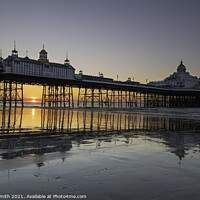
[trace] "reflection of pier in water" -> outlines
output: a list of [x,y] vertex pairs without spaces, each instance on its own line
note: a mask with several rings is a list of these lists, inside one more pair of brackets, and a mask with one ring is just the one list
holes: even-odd
[[56,109],[43,109],[41,112],[41,129],[49,131],[66,133],[79,132],[125,132],[134,130],[149,131],[188,131],[200,130],[200,124],[195,122],[194,120],[179,119],[167,117],[150,116],[146,115],[130,114],[119,112],[118,113],[105,111],[100,111],[94,110],[90,111],[82,110],[84,111],[69,109],[70,110]]
[[[23,109],[23,108],[13,108],[9,107],[8,109],[4,109],[0,111],[0,121],[1,119],[0,129],[1,133],[5,133],[14,132],[17,130],[21,130],[22,123]],[[20,113],[17,113],[17,109],[18,109],[18,112]]]
[[9,135],[13,133],[33,133],[34,131],[44,133],[82,133],[89,132],[87,133],[100,132],[125,132],[137,130],[138,131],[193,131],[200,130],[200,126],[199,121],[192,119],[176,118],[172,118],[169,116],[154,116],[143,114],[137,114],[133,113],[116,111],[90,110],[68,109],[41,109],[41,124],[37,124],[37,130],[33,127],[27,127],[27,125],[23,123],[23,108],[10,108],[6,110],[0,110],[0,133],[8,133]]
[[[0,140],[0,145],[1,157],[4,159],[9,159],[17,157],[22,157],[31,154],[37,154],[41,155],[46,153],[57,152],[64,152],[69,151],[72,147],[73,142],[79,145],[83,143],[86,139],[91,139],[96,142],[97,146],[101,146],[101,143],[109,139],[109,141],[114,141],[114,138],[126,138],[125,142],[130,144],[131,138],[134,138],[137,131],[141,136],[144,132],[146,140],[157,138],[161,139],[163,144],[167,145],[170,149],[172,153],[176,154],[180,159],[185,156],[185,151],[195,146],[200,144],[200,138],[197,133],[194,135],[186,132],[182,134],[182,133],[176,131],[191,131],[200,130],[200,123],[193,120],[178,119],[167,117],[162,117],[142,115],[130,114],[114,112],[94,110],[58,109],[41,109],[41,134],[36,135],[34,134],[17,136],[17,134],[11,134],[14,133],[19,133],[21,128],[23,130],[22,111],[18,112],[14,109],[5,110],[0,111],[2,120],[1,129],[1,133],[9,133],[12,137],[2,137]],[[67,133],[64,135],[57,133]],[[33,130],[29,130],[31,134]],[[161,132],[165,130],[165,134]],[[51,133],[49,135],[45,133]]]

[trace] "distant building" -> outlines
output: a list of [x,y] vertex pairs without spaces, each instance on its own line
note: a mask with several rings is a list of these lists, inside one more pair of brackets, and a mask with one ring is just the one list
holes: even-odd
[[11,73],[23,75],[35,76],[46,77],[64,79],[74,79],[75,73],[75,69],[71,66],[69,61],[67,57],[64,63],[64,64],[49,62],[48,58],[47,57],[47,53],[43,45],[43,49],[40,51],[38,60],[30,59],[27,54],[26,57],[18,57],[18,52],[14,44],[14,49],[12,52],[12,54],[5,59],[0,58],[0,71],[4,73]]
[[200,79],[198,77],[190,75],[189,72],[186,72],[186,67],[184,66],[182,60],[180,64],[177,68],[177,72],[174,72],[173,74],[166,78],[162,81],[153,82],[149,82],[148,85],[160,87],[169,88],[193,88],[200,89]]

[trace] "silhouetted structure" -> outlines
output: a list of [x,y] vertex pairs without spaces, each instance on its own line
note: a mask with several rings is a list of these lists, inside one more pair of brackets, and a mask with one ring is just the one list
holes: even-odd
[[[67,57],[64,64],[62,64],[49,62],[46,50],[43,48],[40,52],[39,60],[34,60],[29,58],[27,54],[25,58],[18,57],[18,53],[15,46],[11,56],[9,56],[4,60],[0,58],[0,79],[1,83],[0,92],[0,102],[2,102],[5,108],[7,102],[9,102],[10,107],[14,102],[15,106],[19,103],[23,106],[23,84],[36,85],[43,85],[42,106],[57,107],[74,107],[73,88],[79,88],[78,99],[77,106],[90,107],[125,107],[129,108],[136,107],[200,107],[200,90],[197,88],[164,88],[147,85],[143,85],[133,81],[129,78],[126,82],[116,81],[110,78],[105,78],[101,72],[98,76],[83,75],[82,71],[75,75],[75,69],[70,64]],[[190,76],[187,72],[186,73],[182,63],[178,68],[177,75],[181,74],[185,76]]]

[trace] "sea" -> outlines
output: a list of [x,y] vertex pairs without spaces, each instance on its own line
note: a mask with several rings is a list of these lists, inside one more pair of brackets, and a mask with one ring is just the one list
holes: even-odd
[[199,200],[200,196],[200,108],[134,108],[130,109],[124,108],[43,108],[38,104],[25,104],[24,108],[18,107],[7,108],[0,107],[0,199],[70,199],[115,200]]

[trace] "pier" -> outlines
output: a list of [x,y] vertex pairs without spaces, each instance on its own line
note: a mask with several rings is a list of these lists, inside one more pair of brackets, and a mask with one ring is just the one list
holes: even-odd
[[81,80],[75,79],[62,79],[34,76],[21,75],[10,73],[1,73],[0,78],[1,83],[0,86],[0,102],[2,102],[3,106],[9,105],[10,106],[14,104],[15,106],[20,104],[23,108],[24,101],[23,100],[23,84],[34,85],[40,85],[43,87],[42,102],[42,107],[74,107],[74,88],[78,88],[78,94],[77,107],[111,107],[116,108],[151,107],[200,107],[200,91],[193,89],[172,89],[162,88],[145,85],[140,85],[129,84],[125,82],[113,81],[111,82],[82,79]]
[[[82,71],[75,75],[75,69],[70,63],[67,57],[63,64],[49,62],[46,50],[42,49],[39,54],[39,60],[30,59],[27,55],[25,58],[19,57],[15,45],[11,56],[9,56],[5,59],[0,58],[0,102],[4,106],[15,106],[19,105],[24,106],[23,87],[25,85],[39,85],[43,87],[41,107],[92,107],[123,108],[146,107],[200,107],[200,88],[184,88],[181,84],[179,88],[162,87],[156,83],[155,85],[143,84],[128,79],[127,81],[118,81],[105,77],[101,74],[97,76],[84,75]],[[181,60],[181,64],[177,67],[178,75],[184,73],[191,78]],[[74,98],[74,89],[78,88],[78,95],[76,102]],[[198,78],[194,79],[198,82]],[[161,82],[162,85],[165,82]]]

